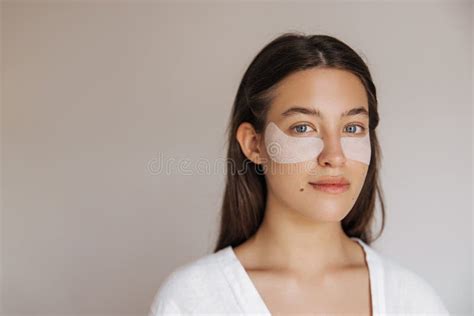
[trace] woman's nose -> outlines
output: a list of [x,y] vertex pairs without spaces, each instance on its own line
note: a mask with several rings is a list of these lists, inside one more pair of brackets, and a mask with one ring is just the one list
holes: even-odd
[[323,148],[320,154],[317,159],[318,159],[318,163],[322,166],[326,166],[339,167],[343,165],[346,161],[346,158],[342,146],[340,137],[335,135],[336,136],[330,135],[332,136],[327,136],[323,138]]

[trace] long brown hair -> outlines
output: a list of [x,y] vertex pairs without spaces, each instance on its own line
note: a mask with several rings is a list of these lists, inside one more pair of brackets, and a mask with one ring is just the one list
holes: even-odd
[[[247,69],[240,83],[234,102],[227,130],[228,138],[226,183],[220,217],[220,229],[214,252],[231,245],[235,247],[247,240],[257,231],[263,219],[266,203],[267,188],[264,175],[259,170],[259,166],[250,161],[243,153],[235,136],[240,123],[250,122],[258,133],[262,132],[265,122],[268,109],[273,100],[275,91],[282,79],[294,72],[317,67],[333,68],[347,70],[359,77],[367,93],[369,109],[369,131],[372,153],[366,178],[358,198],[350,212],[342,221],[342,229],[349,237],[357,237],[369,244],[380,236],[385,226],[385,212],[383,192],[379,182],[379,168],[381,157],[381,152],[375,130],[379,122],[377,104],[376,89],[367,66],[358,54],[346,44],[336,38],[326,35],[308,35],[298,32],[283,33],[266,45],[255,57]],[[382,217],[382,225],[377,237],[373,238],[371,229],[375,216],[375,206],[376,194],[379,195]],[[235,172],[236,167],[244,166],[243,170]]]

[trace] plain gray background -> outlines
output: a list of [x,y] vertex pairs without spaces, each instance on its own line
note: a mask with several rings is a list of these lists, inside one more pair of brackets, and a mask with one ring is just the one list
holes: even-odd
[[[472,83],[473,3],[468,1],[410,1],[217,2],[97,1],[2,1],[1,26],[2,109],[1,118],[1,249],[2,253],[1,286],[4,315],[86,315],[145,315],[163,278],[176,267],[213,251],[218,225],[217,218],[224,186],[224,172],[196,172],[200,161],[214,163],[225,158],[224,133],[237,87],[247,66],[260,49],[279,34],[289,31],[333,35],[353,47],[368,64],[377,88],[381,121],[378,130],[383,156],[381,176],[387,210],[386,230],[372,247],[420,274],[433,286],[453,314],[472,314]],[[167,174],[156,172],[157,160],[175,162]]]

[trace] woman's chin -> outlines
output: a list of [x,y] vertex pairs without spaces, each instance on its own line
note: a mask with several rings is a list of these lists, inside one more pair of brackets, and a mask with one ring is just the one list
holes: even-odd
[[321,207],[316,208],[312,207],[309,207],[303,211],[305,217],[309,218],[316,221],[333,222],[342,221],[345,216],[349,213],[350,209],[344,208],[334,208],[334,204],[332,207],[325,207],[327,208]]

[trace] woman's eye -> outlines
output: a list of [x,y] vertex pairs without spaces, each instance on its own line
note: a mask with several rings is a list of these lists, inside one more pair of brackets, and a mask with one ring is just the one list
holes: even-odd
[[356,133],[356,129],[358,126],[361,130],[360,134],[364,132],[365,132],[366,128],[364,126],[356,124],[350,124],[352,125],[348,125],[349,131],[349,133],[356,134],[358,133]]
[[295,126],[291,129],[293,130],[297,133],[295,134],[303,134],[309,132],[313,130],[308,124],[303,124]]

